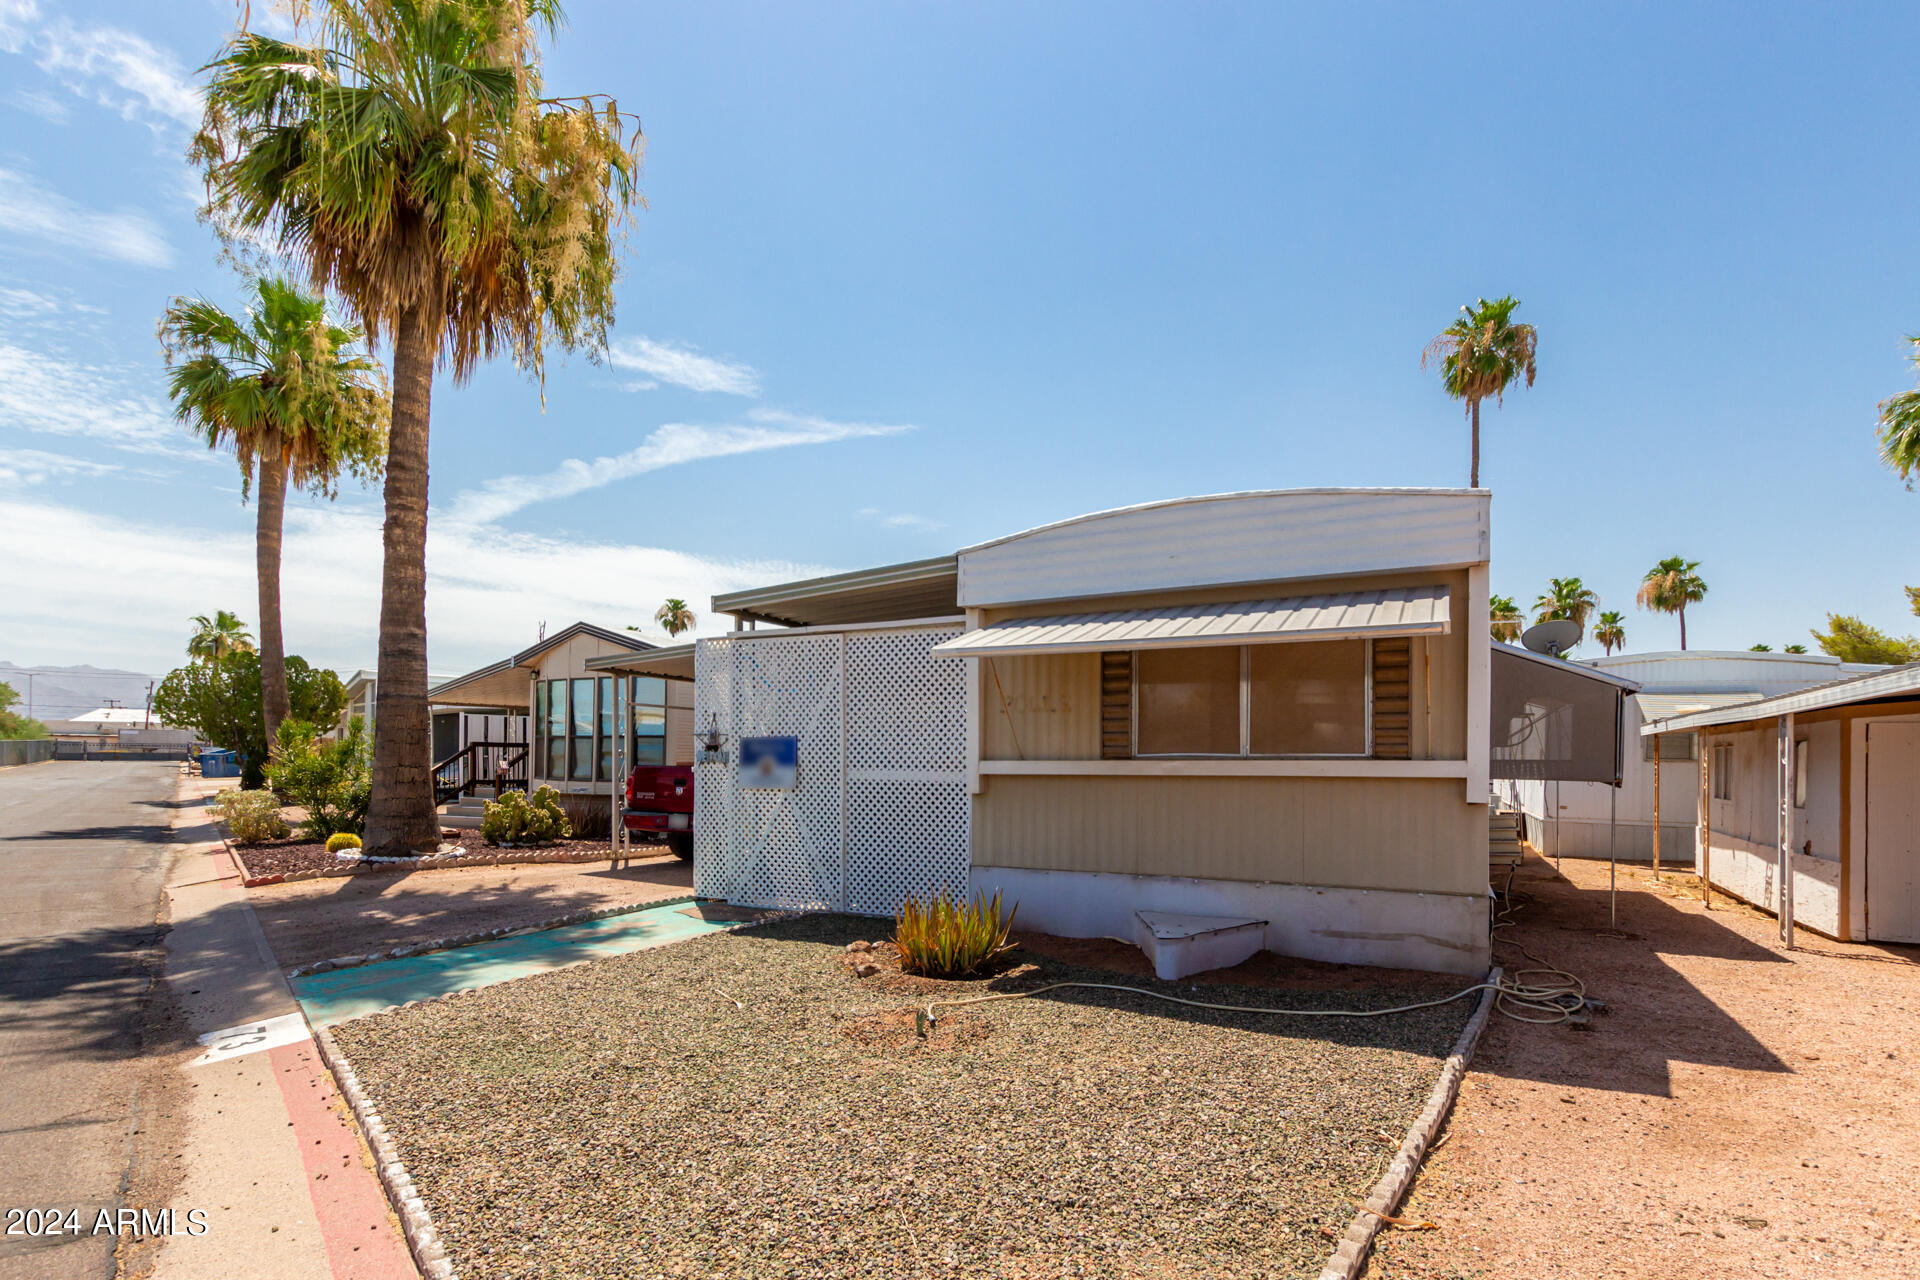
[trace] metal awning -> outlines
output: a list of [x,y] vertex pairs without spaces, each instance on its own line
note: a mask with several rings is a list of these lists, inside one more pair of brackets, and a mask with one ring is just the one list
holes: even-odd
[[656,676],[668,679],[691,681],[694,677],[696,647],[692,642],[679,645],[634,652],[603,655],[587,659],[583,665],[589,671],[628,675]]
[[1641,692],[1636,698],[1644,723],[1758,700],[1762,695],[1757,691],[1715,691],[1711,692]]
[[935,656],[957,657],[1084,652],[1446,634],[1450,629],[1450,594],[1445,586],[1418,586],[1377,591],[1280,598],[1002,620],[933,647]]

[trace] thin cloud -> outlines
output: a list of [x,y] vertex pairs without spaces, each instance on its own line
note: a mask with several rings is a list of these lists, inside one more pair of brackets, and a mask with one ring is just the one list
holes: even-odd
[[[218,607],[237,608],[249,621],[256,592],[250,515],[184,539],[175,520],[128,518],[18,494],[0,498],[0,521],[10,530],[9,555],[0,562],[0,596],[15,603],[7,618],[7,642],[21,652],[61,653],[67,660],[164,670],[181,662],[190,617]],[[429,531],[427,600],[431,669],[461,673],[497,660],[532,642],[543,619],[552,629],[582,619],[614,627],[646,623],[663,597],[702,600],[714,593],[821,575],[828,567],[787,561],[711,559],[664,548],[608,542],[581,542],[440,525]],[[339,669],[374,665],[382,556],[380,512],[372,506],[300,504],[289,507],[283,555],[283,596],[288,649],[317,664]],[[702,612],[696,634],[723,631],[727,623]]]
[[856,438],[896,435],[915,429],[909,425],[842,423],[760,408],[748,414],[751,424],[708,426],[673,423],[656,428],[639,446],[623,454],[589,460],[571,459],[541,475],[500,477],[458,495],[439,519],[471,528],[492,524],[533,504],[572,496],[667,467],[715,458],[801,445],[829,443]]
[[70,112],[66,104],[46,93],[29,90],[18,90],[9,97],[8,102],[53,124],[64,125],[70,118]]
[[65,17],[45,22],[34,0],[0,0],[0,50],[31,54],[37,66],[77,96],[93,101],[160,133],[198,126],[205,101],[201,92],[171,53],[122,28],[102,25],[79,27]]
[[612,343],[608,357],[613,367],[645,375],[643,381],[626,384],[628,390],[646,390],[663,383],[701,392],[717,392],[755,398],[760,392],[758,373],[751,366],[702,355],[692,348],[636,336]]
[[155,223],[140,211],[129,209],[106,213],[85,209],[67,198],[40,186],[30,176],[0,167],[0,230],[102,258],[147,267],[164,268],[173,265],[173,251]]
[[877,508],[861,508],[857,513],[860,517],[875,521],[883,528],[902,529],[926,532],[936,531],[947,528],[946,522],[913,513],[887,513]]
[[93,478],[121,471],[122,467],[68,455],[30,449],[0,449],[0,485],[38,485],[49,479]]
[[122,387],[114,370],[76,363],[0,341],[0,423],[17,430],[100,440],[139,453],[181,456],[199,452],[185,448],[183,433],[160,402]]

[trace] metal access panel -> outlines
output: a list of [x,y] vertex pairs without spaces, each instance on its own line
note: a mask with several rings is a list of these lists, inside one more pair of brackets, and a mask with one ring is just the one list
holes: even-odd
[[[965,663],[931,656],[932,647],[961,633],[958,622],[927,626],[772,632],[701,641],[696,648],[696,737],[716,736],[719,750],[697,767],[695,830],[695,892],[743,904],[892,914],[910,893],[923,897],[942,888],[964,893],[968,883],[970,816],[965,750]],[[790,789],[742,788],[735,758],[741,737],[796,736],[795,785]]]

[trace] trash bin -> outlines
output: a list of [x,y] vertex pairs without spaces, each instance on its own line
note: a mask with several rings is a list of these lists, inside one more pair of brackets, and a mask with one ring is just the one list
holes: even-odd
[[211,778],[236,777],[241,774],[233,751],[224,749],[203,751],[199,756],[202,776]]

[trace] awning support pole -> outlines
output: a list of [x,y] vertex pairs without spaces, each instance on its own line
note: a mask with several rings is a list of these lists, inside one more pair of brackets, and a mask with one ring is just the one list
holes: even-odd
[[1705,909],[1711,911],[1710,884],[1711,835],[1711,793],[1712,748],[1706,733],[1698,734],[1697,747],[1699,758],[1698,781],[1698,853],[1702,901]]
[[1609,896],[1610,928],[1618,929],[1617,913],[1616,875],[1617,861],[1617,802],[1619,787],[1615,785],[1609,789],[1610,806],[1609,819]]
[[1795,789],[1795,770],[1794,715],[1789,713],[1779,718],[1778,726],[1778,810],[1777,815],[1779,920],[1780,936],[1784,945],[1790,949],[1794,946],[1794,915],[1792,847],[1792,813]]
[[1654,755],[1653,798],[1653,844],[1652,848],[1653,868],[1656,885],[1660,880],[1661,846],[1661,780],[1663,757],[1661,736],[1656,734],[1653,739]]

